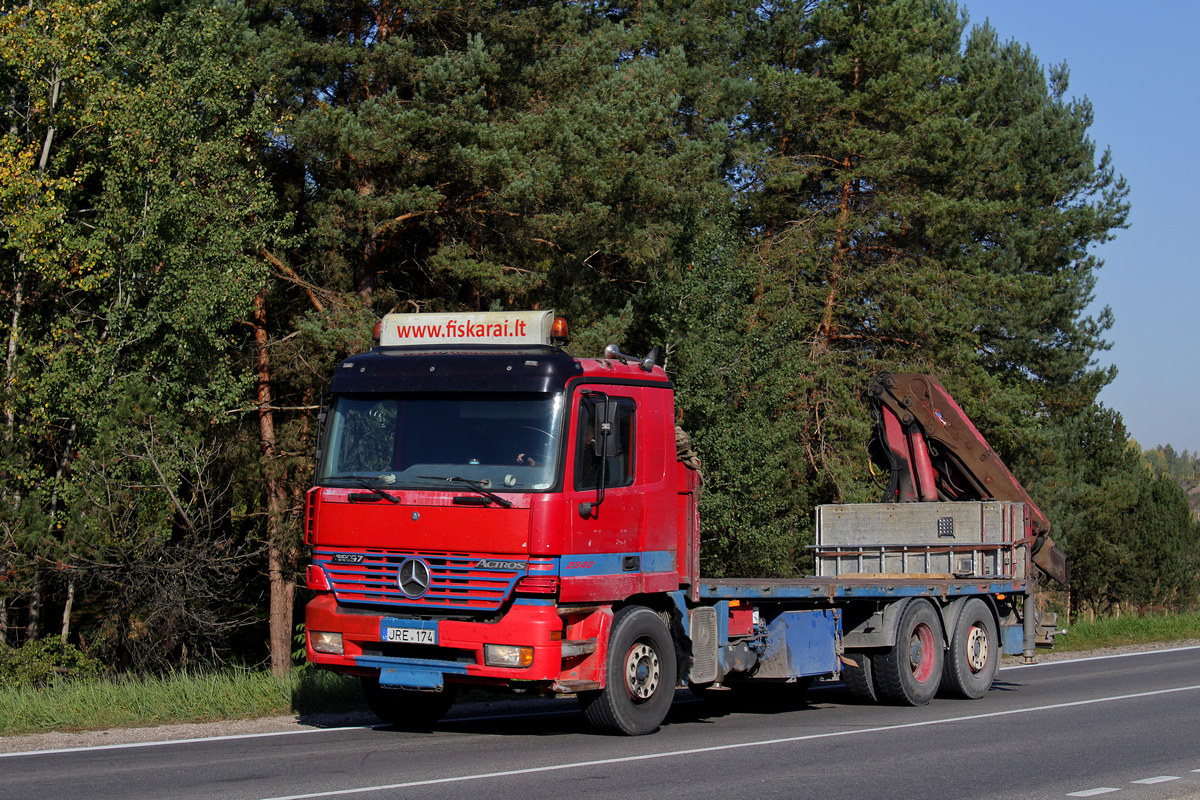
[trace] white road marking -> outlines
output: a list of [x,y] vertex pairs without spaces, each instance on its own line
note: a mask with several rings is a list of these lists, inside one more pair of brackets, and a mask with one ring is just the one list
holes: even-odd
[[[391,727],[384,722],[371,725],[350,726],[323,728],[309,728],[248,734],[232,734],[217,736],[188,738],[51,749],[0,753],[0,758],[46,755],[149,747],[167,745],[181,745],[202,742],[210,742],[309,734],[378,729]],[[573,708],[569,710],[553,710],[530,713],[498,714],[458,717],[442,720],[447,723],[457,723],[489,720],[522,719],[537,717],[564,715],[579,715],[578,710]]]
[[1158,776],[1156,777],[1148,778],[1131,781],[1132,784],[1150,785],[1172,781],[1181,779],[1177,776]]
[[362,730],[368,730],[381,726],[375,725],[329,728],[317,728],[245,734],[237,734],[156,741],[150,741],[43,750],[0,753],[0,758],[90,752],[160,746],[261,738],[302,734]]
[[1092,789],[1069,793],[1066,795],[1069,797],[1089,797],[1119,791],[1121,790],[1117,788],[1107,787],[1100,787]]
[[1040,711],[1046,711],[1200,690],[1200,684],[1191,686],[1026,708],[870,728],[839,731],[670,751],[606,759],[572,762],[527,768],[352,788],[268,798],[263,800],[305,800],[458,783],[586,768],[591,767],[616,765],[742,749],[849,736],[995,718]]
[[1059,664],[1070,664],[1155,654],[1180,652],[1200,649],[1200,645],[1178,647],[1095,656],[1066,659],[1030,664],[1015,664],[1006,666],[1002,665],[999,671],[1037,667],[1052,666]]

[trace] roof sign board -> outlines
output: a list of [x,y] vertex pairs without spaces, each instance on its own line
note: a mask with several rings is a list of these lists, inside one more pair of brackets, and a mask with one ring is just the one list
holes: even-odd
[[549,345],[554,316],[553,310],[538,311],[386,314],[383,320],[380,335],[380,346],[438,346],[468,344],[515,345]]

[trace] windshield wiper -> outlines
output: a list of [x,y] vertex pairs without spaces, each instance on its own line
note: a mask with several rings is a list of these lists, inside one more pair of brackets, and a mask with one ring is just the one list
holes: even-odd
[[512,508],[512,502],[488,490],[479,482],[457,476],[446,477],[440,476],[416,476],[420,478],[431,480],[443,480],[449,482],[461,483],[466,485],[479,494],[498,504],[504,508]]
[[381,489],[362,478],[354,478],[355,481],[370,493],[391,503],[398,504],[403,501],[385,492]]

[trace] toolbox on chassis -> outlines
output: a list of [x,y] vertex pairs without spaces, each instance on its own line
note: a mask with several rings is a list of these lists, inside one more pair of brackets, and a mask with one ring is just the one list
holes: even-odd
[[[892,482],[889,503],[818,508],[817,576],[798,579],[706,579],[700,574],[696,459],[679,456],[672,383],[652,357],[636,360],[609,347],[602,358],[574,358],[563,349],[567,327],[549,311],[505,313],[387,315],[374,350],[345,360],[334,374],[320,439],[315,485],[307,496],[306,538],[313,550],[306,581],[315,595],[306,607],[306,651],[311,663],[361,678],[365,697],[381,719],[402,726],[426,726],[446,712],[459,688],[478,686],[576,696],[593,725],[628,734],[651,733],[662,721],[680,684],[706,695],[773,683],[805,686],[815,678],[841,678],[851,690],[867,698],[919,705],[937,693],[979,698],[993,681],[1001,651],[1032,655],[1036,632],[1034,552],[1050,565],[1062,563],[1042,516],[1016,483],[980,477],[956,454],[967,441],[925,436],[921,415],[889,410],[883,390],[872,395]],[[990,457],[992,453],[964,415],[946,424]],[[916,398],[937,413],[944,399],[932,391]],[[905,376],[882,376],[883,384],[910,386]]]

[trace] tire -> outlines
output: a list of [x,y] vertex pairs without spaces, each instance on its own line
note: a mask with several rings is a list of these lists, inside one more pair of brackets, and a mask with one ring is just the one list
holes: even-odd
[[991,612],[986,603],[976,597],[966,602],[953,629],[942,675],[942,691],[944,695],[967,699],[978,699],[988,692],[997,672],[999,663],[999,654],[997,628]]
[[881,698],[897,704],[917,706],[929,703],[936,694],[940,684],[943,668],[943,652],[940,617],[932,605],[922,600],[909,603],[900,618],[895,645],[871,656],[871,668],[874,674],[876,690]]
[[664,620],[648,607],[632,606],[619,610],[614,619],[608,647],[606,687],[602,690],[579,695],[585,718],[591,725],[602,730],[629,735],[643,735],[655,731],[666,716],[672,704],[677,677],[677,659],[671,634]]
[[844,654],[846,660],[853,662],[853,666],[844,665],[841,674],[844,685],[855,696],[867,702],[876,703],[880,700],[875,687],[873,672],[869,655],[865,652],[848,652]]
[[382,721],[398,728],[409,730],[427,730],[443,717],[455,701],[457,693],[455,688],[447,686],[442,691],[432,692],[387,688],[380,685],[377,677],[368,678],[364,677],[361,681],[362,692],[370,710]]

